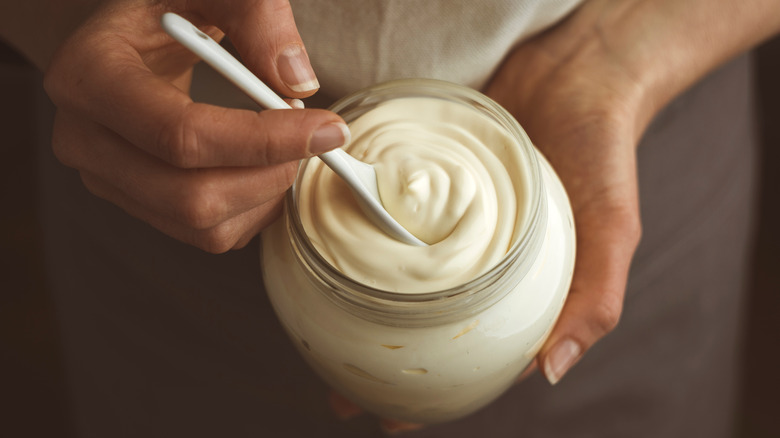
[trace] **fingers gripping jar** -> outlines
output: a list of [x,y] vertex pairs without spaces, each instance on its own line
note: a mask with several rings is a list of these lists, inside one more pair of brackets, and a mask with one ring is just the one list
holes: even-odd
[[[366,89],[339,101],[331,108],[349,122],[354,138],[346,150],[358,158],[376,164],[382,199],[395,218],[430,246],[411,247],[386,236],[362,216],[351,195],[319,160],[305,160],[286,199],[284,215],[262,234],[262,266],[267,293],[283,326],[306,361],[330,386],[365,409],[386,418],[430,424],[456,419],[478,410],[504,393],[533,359],[548,336],[563,305],[573,275],[575,237],[571,210],[562,184],[515,120],[496,103],[474,90],[445,82],[413,79],[390,82]],[[396,185],[402,186],[395,194],[382,186],[384,178]],[[436,165],[418,164],[429,159],[428,146],[441,149],[430,153]],[[383,141],[392,151],[375,152]]]

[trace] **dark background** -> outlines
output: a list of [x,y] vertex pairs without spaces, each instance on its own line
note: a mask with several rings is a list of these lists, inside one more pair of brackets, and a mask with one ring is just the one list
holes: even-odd
[[[40,230],[36,220],[35,140],[36,128],[34,98],[40,85],[40,75],[18,55],[0,43],[0,132],[3,138],[0,154],[0,436],[17,437],[72,437],[73,433],[67,410],[66,392],[54,308],[46,289],[42,262]],[[737,438],[780,438],[780,276],[780,112],[780,37],[757,49],[757,94],[760,113],[760,129],[763,142],[761,212],[757,238],[745,343],[743,390],[739,403]]]

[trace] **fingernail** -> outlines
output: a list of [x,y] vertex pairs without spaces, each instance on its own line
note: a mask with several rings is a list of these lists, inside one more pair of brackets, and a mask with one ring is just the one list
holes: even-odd
[[291,44],[282,50],[277,60],[277,67],[281,78],[290,89],[296,92],[304,92],[314,90],[319,88],[319,84],[309,61],[308,57],[302,47],[296,44]]
[[348,126],[343,123],[338,122],[334,123],[329,123],[321,126],[314,131],[309,141],[308,149],[311,154],[317,155],[322,153],[344,145],[350,141],[351,136]]
[[579,358],[581,354],[581,349],[579,344],[570,339],[564,339],[552,348],[546,359],[544,366],[546,376],[551,385],[555,385],[574,364]]
[[291,108],[296,109],[304,109],[305,107],[304,102],[299,99],[291,99],[289,105],[290,103]]

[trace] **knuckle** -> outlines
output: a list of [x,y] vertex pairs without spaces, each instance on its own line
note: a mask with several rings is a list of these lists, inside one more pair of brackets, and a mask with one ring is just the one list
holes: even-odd
[[608,295],[604,295],[594,310],[591,319],[594,331],[602,336],[614,330],[618,325],[622,311],[622,300],[616,296]]
[[187,226],[197,230],[205,230],[211,228],[223,218],[227,209],[225,199],[212,182],[204,181],[186,186],[185,192],[179,199],[178,212],[181,221]]
[[276,181],[280,183],[279,189],[280,194],[285,191],[291,187],[297,176],[298,168],[298,162],[289,162],[281,165],[277,167],[277,174]]
[[100,184],[98,184],[96,178],[89,174],[85,172],[80,172],[80,178],[83,185],[87,190],[91,194],[100,198],[106,198],[105,194]]
[[71,168],[79,168],[81,164],[82,159],[80,159],[83,152],[78,149],[86,146],[82,142],[78,141],[77,135],[74,135],[74,127],[71,123],[67,128],[65,125],[71,122],[64,120],[64,116],[58,112],[54,122],[51,143],[52,152],[57,160],[64,165]]
[[56,63],[53,62],[44,74],[42,84],[46,93],[55,105],[62,101],[62,89],[60,86],[61,80]]
[[49,65],[44,72],[42,84],[44,90],[51,100],[56,106],[60,106],[66,99],[67,91],[70,87],[66,85],[69,75],[65,66],[63,59],[68,57],[67,50],[67,46],[63,46],[53,57]]
[[204,251],[214,254],[221,254],[233,249],[240,236],[234,227],[229,220],[202,232],[197,245]]
[[249,235],[247,236],[243,236],[239,238],[231,248],[237,250],[245,248],[251,241],[251,239],[255,236]]
[[257,161],[265,166],[294,161],[312,156],[309,149],[310,138],[317,127],[323,124],[323,111],[310,109],[303,111],[292,111],[259,113],[259,125],[264,128],[257,131],[256,136],[258,145],[257,152]]
[[262,128],[255,133],[257,146],[256,159],[260,165],[268,166],[291,162],[311,156],[308,152],[308,144],[311,133],[318,123],[322,123],[322,118],[311,114],[314,110],[296,111],[267,112],[259,114],[258,126]]
[[42,83],[44,90],[56,107],[78,107],[80,101],[83,105],[84,95],[88,94],[90,81],[88,77],[91,71],[102,67],[106,64],[96,59],[92,54],[101,52],[97,47],[103,40],[99,35],[88,36],[85,32],[76,31],[74,35],[64,41],[54,54],[49,64],[44,71]]
[[168,123],[163,124],[157,137],[157,150],[159,150],[161,156],[171,164],[177,167],[187,169],[196,168],[201,162],[201,149],[196,127],[197,123],[194,119],[192,106],[188,106],[185,110],[181,112],[179,117],[171,119]]
[[60,163],[68,167],[75,168],[76,164],[75,160],[73,156],[71,144],[61,137],[61,136],[55,135],[52,138],[52,150],[54,155]]

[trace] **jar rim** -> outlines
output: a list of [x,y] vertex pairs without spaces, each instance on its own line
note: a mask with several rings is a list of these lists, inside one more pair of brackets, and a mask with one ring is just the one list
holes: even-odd
[[[383,290],[369,286],[351,279],[329,263],[314,246],[305,231],[298,212],[297,197],[302,176],[310,159],[301,160],[296,179],[287,194],[285,204],[288,230],[292,237],[294,251],[299,261],[304,257],[309,261],[306,271],[325,283],[336,297],[339,305],[355,305],[371,311],[385,313],[390,306],[395,316],[416,314],[414,308],[422,303],[435,304],[439,311],[426,306],[426,313],[431,314],[431,310],[440,315],[456,301],[462,303],[466,302],[475,310],[484,309],[504,296],[479,293],[502,279],[504,273],[520,256],[531,260],[541,246],[544,232],[539,229],[546,223],[547,209],[544,201],[541,168],[531,141],[517,121],[500,105],[480,92],[464,86],[444,81],[432,79],[413,78],[388,81],[357,91],[335,102],[329,109],[347,119],[346,115],[355,118],[373,107],[355,109],[350,106],[365,103],[370,104],[403,97],[431,97],[444,99],[463,104],[468,103],[494,119],[515,138],[522,154],[528,161],[529,180],[534,182],[529,188],[530,203],[526,222],[519,231],[508,251],[496,265],[469,281],[447,289],[413,294]],[[517,281],[522,278],[530,267],[530,262],[527,267]]]

